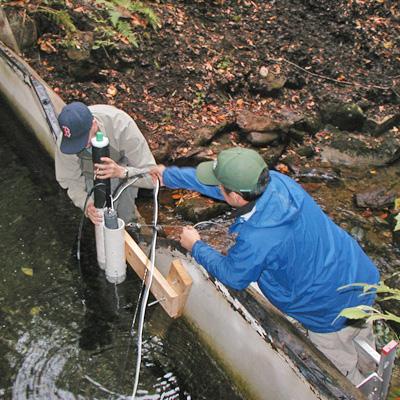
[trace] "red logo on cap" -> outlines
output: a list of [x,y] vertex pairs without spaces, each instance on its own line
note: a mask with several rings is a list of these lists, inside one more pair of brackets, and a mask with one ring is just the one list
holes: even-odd
[[63,134],[64,137],[69,138],[71,137],[71,133],[70,129],[66,126],[62,126]]

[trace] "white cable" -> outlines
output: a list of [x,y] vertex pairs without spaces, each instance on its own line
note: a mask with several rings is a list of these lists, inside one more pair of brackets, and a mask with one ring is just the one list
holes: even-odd
[[145,291],[142,299],[142,303],[140,313],[138,327],[138,341],[137,345],[138,351],[137,358],[135,376],[135,380],[131,400],[135,399],[137,389],[139,381],[139,377],[141,361],[142,351],[142,338],[144,322],[145,315],[150,289],[152,283],[154,267],[155,257],[155,249],[157,237],[157,229],[156,229],[158,217],[158,200],[159,182],[157,179],[156,185],[154,191],[154,208],[153,225],[154,229],[153,232],[153,236],[151,245],[150,264],[150,269],[148,279],[147,279]]
[[210,220],[206,221],[201,221],[192,226],[195,228],[198,226],[206,224],[210,224],[219,225],[219,226],[224,227],[224,225],[220,223],[212,221],[208,221]]
[[119,191],[115,197],[111,196],[111,209],[114,209],[114,202],[117,201],[120,196],[125,189],[134,183],[139,179],[143,177],[142,174],[140,174],[132,178],[124,185],[122,187]]

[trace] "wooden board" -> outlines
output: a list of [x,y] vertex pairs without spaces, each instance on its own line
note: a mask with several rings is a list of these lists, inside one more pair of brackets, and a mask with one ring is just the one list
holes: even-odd
[[179,295],[177,307],[177,316],[180,316],[182,313],[188,296],[192,285],[192,279],[185,269],[180,260],[176,259],[177,260],[172,261],[169,273],[167,277],[167,280],[170,285]]
[[[170,317],[175,318],[179,317],[182,313],[192,284],[192,280],[189,274],[188,274],[179,260],[174,260],[171,265],[169,274],[166,279],[155,266],[154,268],[152,284],[150,290]],[[126,258],[128,263],[141,279],[143,280],[146,270],[150,270],[151,262],[137,244],[127,232],[125,232],[125,244]]]

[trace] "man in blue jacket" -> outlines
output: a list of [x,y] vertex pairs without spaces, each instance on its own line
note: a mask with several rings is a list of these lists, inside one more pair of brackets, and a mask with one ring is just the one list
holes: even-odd
[[344,317],[336,318],[342,309],[362,304],[371,305],[374,300],[374,295],[360,296],[362,292],[358,287],[337,290],[341,286],[357,283],[377,284],[379,280],[379,271],[354,239],[331,220],[308,194],[293,179],[274,171],[269,171],[262,157],[254,150],[236,147],[221,152],[215,161],[201,163],[196,169],[159,166],[152,170],[153,176],[158,176],[163,184],[170,188],[183,188],[197,191],[207,196],[225,201],[238,210],[240,215],[230,228],[230,232],[237,234],[236,243],[223,255],[202,241],[194,228],[184,228],[180,239],[181,243],[206,270],[224,284],[238,290],[244,289],[252,282],[256,282],[264,295],[280,310],[299,321],[308,331],[309,337],[324,354],[356,385],[364,379],[367,367],[354,346],[353,338],[361,338],[374,345],[372,327],[369,323],[362,327],[352,326]]

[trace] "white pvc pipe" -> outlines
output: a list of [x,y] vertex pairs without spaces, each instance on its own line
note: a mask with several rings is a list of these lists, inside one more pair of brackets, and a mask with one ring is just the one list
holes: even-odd
[[[95,235],[96,247],[97,259],[99,267],[104,270],[106,266],[105,246],[104,231],[104,216],[101,225],[95,225]],[[104,209],[97,209],[97,210],[103,217],[104,213]]]
[[106,278],[109,282],[118,284],[124,281],[126,277],[126,267],[127,269],[125,251],[125,224],[122,219],[118,218],[118,229],[110,229],[104,226],[104,236],[105,258],[106,259],[105,266],[105,270]]

